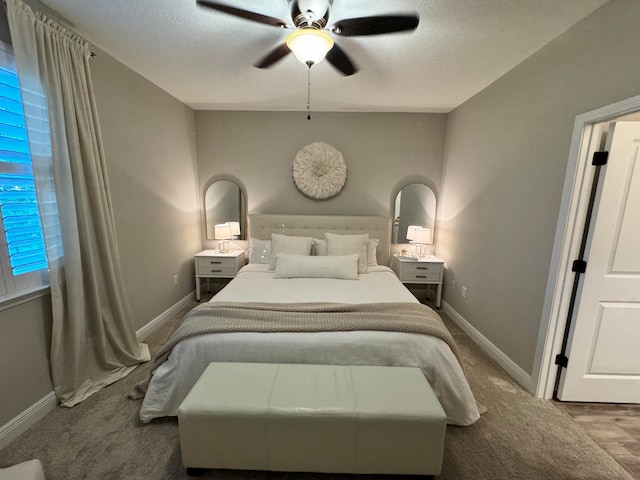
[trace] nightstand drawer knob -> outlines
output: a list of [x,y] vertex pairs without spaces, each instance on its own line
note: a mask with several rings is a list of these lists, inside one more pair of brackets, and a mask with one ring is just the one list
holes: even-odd
[[419,270],[428,270],[428,267],[423,267],[417,266],[416,269]]
[[220,273],[223,271],[220,269],[211,269],[211,273]]
[[220,264],[223,262],[219,261],[210,261],[210,264]]
[[426,279],[428,277],[425,275],[416,275],[415,278],[422,278]]

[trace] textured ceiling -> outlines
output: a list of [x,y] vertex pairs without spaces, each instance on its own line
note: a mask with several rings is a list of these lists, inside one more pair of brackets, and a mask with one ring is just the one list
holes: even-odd
[[[316,111],[448,112],[470,98],[603,4],[605,0],[334,0],[329,23],[345,18],[417,11],[421,22],[415,32],[361,37],[337,37],[336,41],[351,57],[361,70],[356,75],[344,77],[325,61],[315,65],[311,72],[311,107]],[[307,68],[290,55],[269,69],[257,69],[251,65],[284,40],[288,31],[233,17],[196,6],[194,0],[41,0],[50,15],[63,17],[69,25],[92,43],[178,99],[196,109],[241,110],[302,110],[306,108]],[[224,0],[229,5],[290,21],[288,0]]]

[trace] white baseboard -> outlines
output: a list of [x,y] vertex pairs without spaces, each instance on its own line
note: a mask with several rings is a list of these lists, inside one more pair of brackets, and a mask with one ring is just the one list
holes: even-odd
[[165,323],[173,318],[194,299],[195,291],[186,296],[171,307],[163,312],[138,330],[137,329],[136,333],[139,342],[147,338],[165,324]]
[[56,408],[58,403],[55,393],[52,391],[6,424],[0,427],[0,450],[6,447],[28,429]]
[[442,300],[442,309],[474,342],[480,346],[485,353],[502,367],[513,379],[530,393],[535,394],[535,385],[532,376],[527,373],[489,340],[446,302]]

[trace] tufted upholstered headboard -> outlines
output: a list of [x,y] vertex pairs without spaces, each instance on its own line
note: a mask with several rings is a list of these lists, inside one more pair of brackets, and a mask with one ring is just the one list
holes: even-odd
[[249,238],[269,240],[272,233],[282,233],[287,235],[308,236],[316,238],[325,238],[325,232],[340,234],[353,234],[368,233],[370,239],[378,239],[377,260],[379,265],[389,265],[390,257],[390,247],[392,228],[392,221],[390,217],[364,216],[318,215],[257,214],[249,214]]

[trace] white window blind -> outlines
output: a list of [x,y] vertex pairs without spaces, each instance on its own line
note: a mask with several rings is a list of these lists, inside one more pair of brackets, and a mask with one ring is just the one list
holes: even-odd
[[3,233],[0,237],[0,265],[3,281],[0,285],[0,296],[13,294],[47,284],[47,258],[34,181],[31,155],[20,86],[10,45],[0,44],[0,214],[2,221]]

